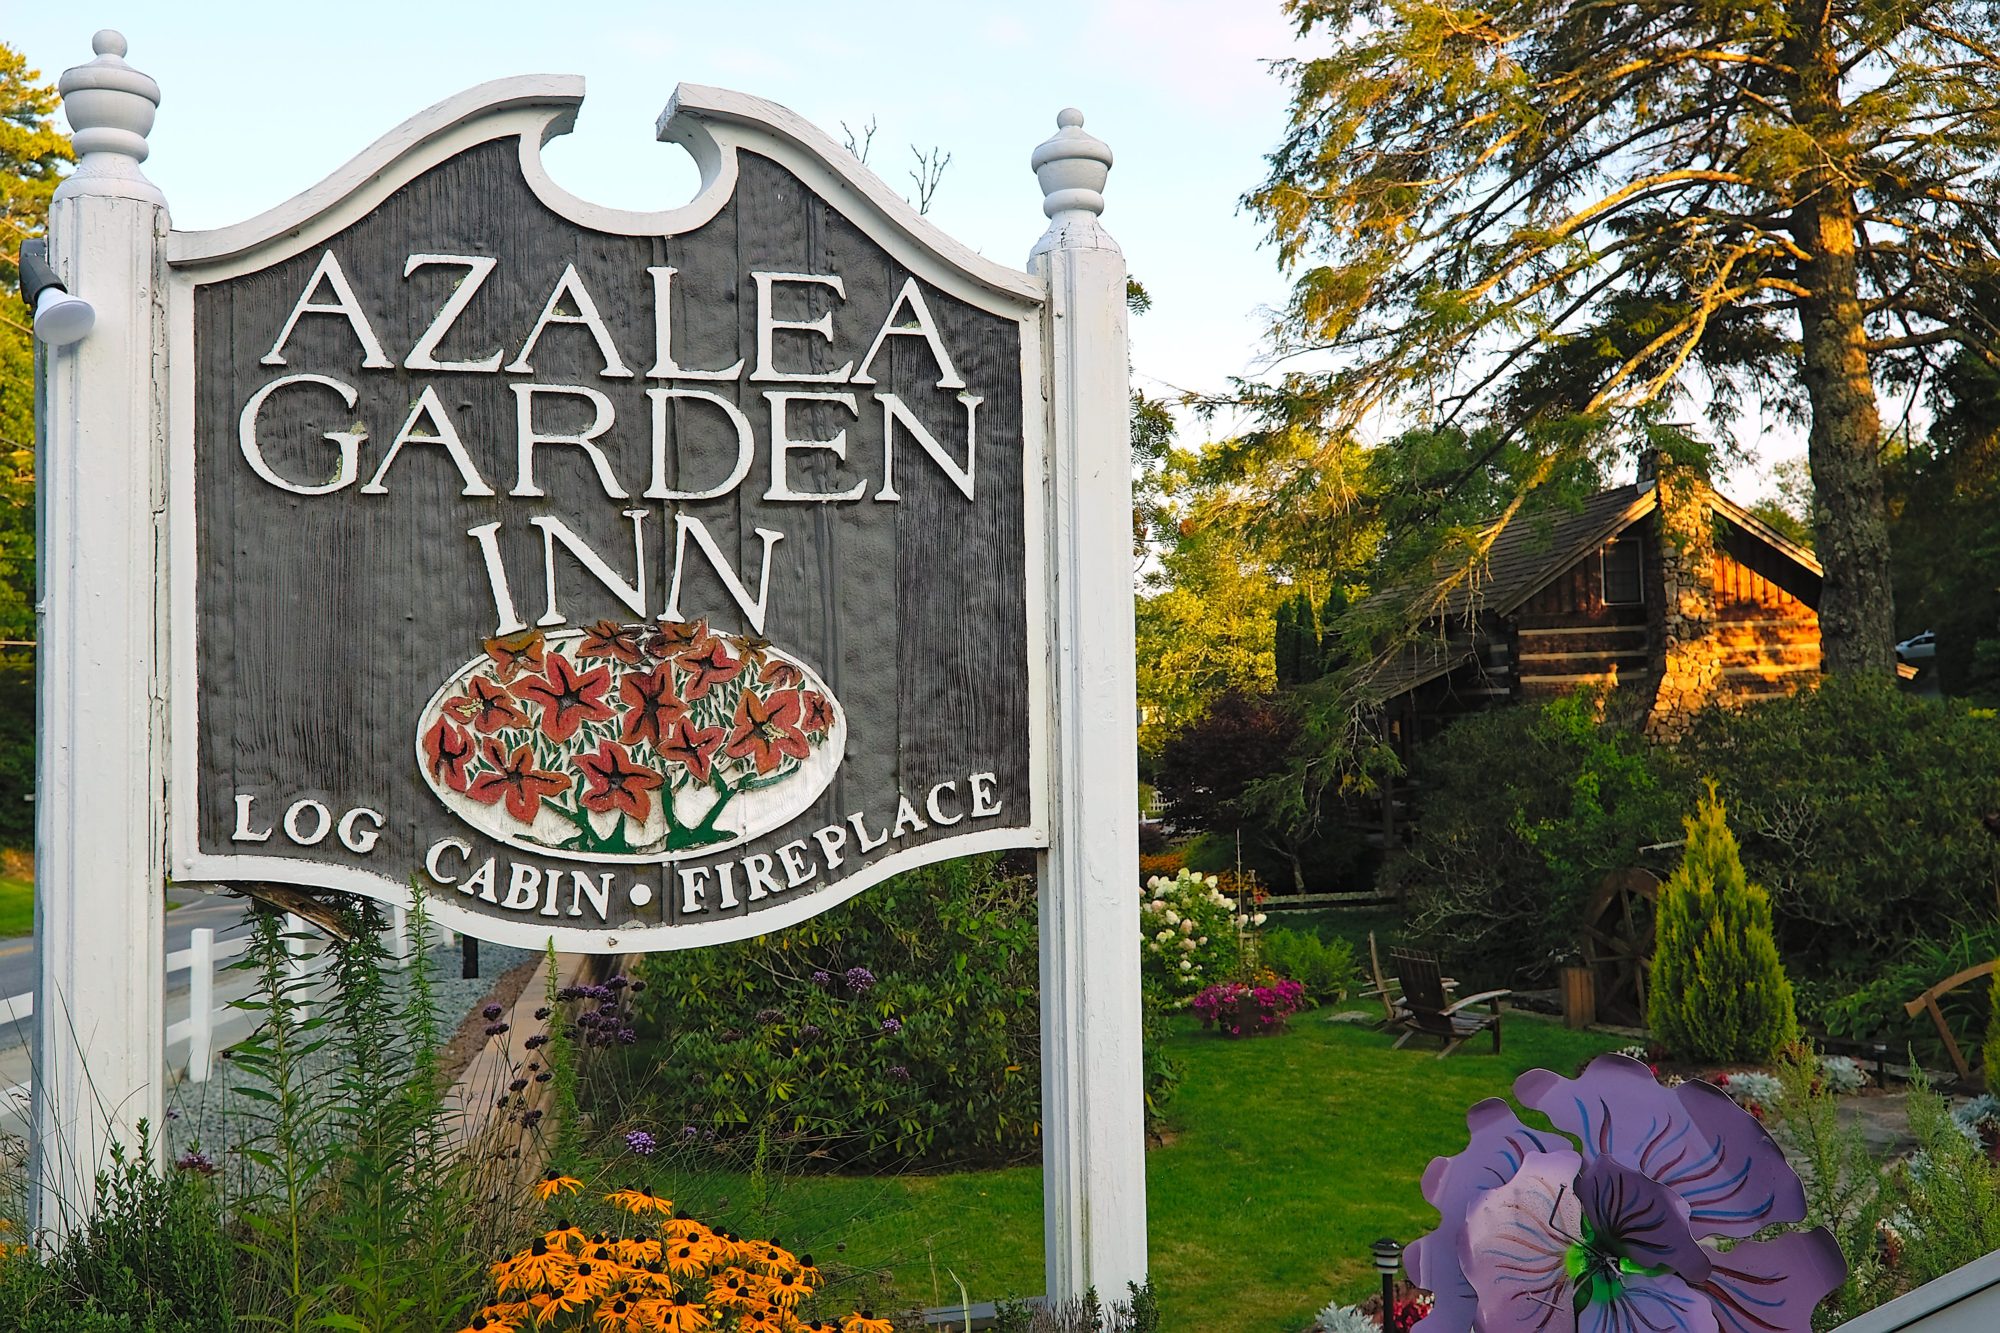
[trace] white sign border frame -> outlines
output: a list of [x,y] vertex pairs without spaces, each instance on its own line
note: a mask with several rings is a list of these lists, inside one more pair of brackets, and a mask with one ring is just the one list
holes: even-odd
[[623,236],[685,232],[710,220],[735,193],[737,150],[756,151],[792,171],[908,269],[969,304],[1017,323],[1021,348],[1029,808],[1027,825],[961,834],[895,853],[830,886],[753,913],[692,923],[587,929],[469,911],[441,893],[427,895],[427,909],[438,924],[505,946],[602,954],[680,950],[751,938],[808,920],[900,872],[949,858],[996,850],[1046,850],[1050,844],[1050,735],[1050,693],[1047,386],[1042,380],[1046,292],[1040,279],[985,259],[933,226],[816,127],[776,103],[726,90],[681,83],[657,125],[658,137],[685,147],[702,172],[695,199],[678,208],[646,213],[613,209],[576,198],[548,178],[541,146],[573,127],[585,83],[577,76],[530,75],[478,84],[411,117],[315,186],[246,222],[208,231],[173,231],[167,237],[169,646],[167,814],[169,873],[181,883],[275,882],[351,893],[410,908],[417,865],[401,880],[375,871],[284,856],[207,853],[199,849],[196,602],[194,302],[197,287],[255,271],[310,249],[359,220],[411,179],[476,145],[515,136],[527,182],[546,207],[579,226]]

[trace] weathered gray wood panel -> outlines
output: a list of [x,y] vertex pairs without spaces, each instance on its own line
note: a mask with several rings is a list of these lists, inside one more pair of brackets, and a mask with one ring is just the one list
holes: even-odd
[[[511,139],[475,148],[418,177],[325,246],[196,291],[196,504],[200,850],[352,864],[401,880],[440,836],[472,843],[473,859],[522,857],[458,821],[426,788],[415,760],[417,718],[427,699],[495,631],[495,605],[469,528],[494,521],[516,604],[530,623],[543,612],[540,514],[561,519],[620,571],[632,566],[631,508],[645,508],[651,614],[658,613],[673,571],[675,509],[699,517],[734,555],[753,594],[762,548],[754,528],[777,529],[765,636],[815,667],[848,713],[847,754],[825,794],[788,825],[714,858],[769,850],[862,811],[873,828],[894,821],[899,793],[918,801],[933,784],[991,771],[1004,812],[979,827],[1027,829],[1030,811],[1024,434],[1019,326],[924,284],[924,295],[977,408],[977,501],[967,502],[943,471],[899,433],[893,503],[880,502],[884,422],[867,386],[756,384],[689,380],[740,405],[760,445],[748,479],[727,497],[683,504],[639,499],[651,478],[649,385],[655,338],[648,266],[674,266],[673,349],[682,367],[710,369],[757,357],[754,270],[841,275],[845,301],[820,288],[785,287],[776,299],[780,318],[805,320],[833,310],[833,341],[780,331],[777,361],[788,370],[830,370],[864,355],[909,272],[784,168],[744,152],[736,195],[711,221],[684,236],[632,237],[595,233],[553,213],[526,187]],[[609,379],[588,329],[555,324],[540,337],[532,375],[363,370],[361,345],[340,315],[305,315],[286,343],[284,367],[261,365],[325,248],[334,252],[388,355],[400,363],[465,270],[437,264],[402,277],[409,254],[493,255],[500,262],[436,355],[443,360],[516,355],[566,263],[576,266],[634,377]],[[630,500],[607,497],[583,451],[544,446],[535,465],[546,498],[515,497],[515,383],[597,388],[612,400],[618,419],[601,443]],[[331,375],[359,392],[351,410],[332,389],[297,387],[268,399],[259,434],[270,467],[300,485],[330,480],[337,452],[323,433],[365,427],[357,482],[329,496],[298,497],[256,477],[237,446],[238,415],[257,388],[295,372]],[[380,844],[364,856],[330,838],[314,847],[232,841],[237,794],[254,795],[262,825],[299,797],[386,813]],[[762,393],[774,387],[858,394],[859,418],[832,404],[794,405],[795,438],[848,437],[844,462],[823,449],[790,455],[792,486],[830,492],[868,481],[862,500],[808,504],[769,502],[771,413]],[[891,338],[872,368],[877,390],[898,394],[956,458],[963,454],[963,412],[920,338]],[[735,460],[735,433],[711,404],[670,403],[667,482],[682,489],[716,485]],[[441,447],[406,445],[377,496],[359,493],[426,386],[434,386],[494,498],[464,497],[460,473]],[[558,599],[570,625],[632,617],[598,581],[559,555]],[[697,557],[688,562],[681,609],[734,632],[747,628],[719,580]],[[795,891],[816,892],[881,856],[964,832],[965,824],[914,832]],[[543,429],[582,428],[590,412],[583,401],[538,403]],[[612,918],[672,921],[675,894]]]

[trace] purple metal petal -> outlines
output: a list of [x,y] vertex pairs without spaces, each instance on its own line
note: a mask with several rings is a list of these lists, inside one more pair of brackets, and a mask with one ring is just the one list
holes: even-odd
[[1616,1300],[1593,1300],[1576,1314],[1575,1333],[1719,1333],[1716,1317],[1708,1302],[1675,1274],[1658,1275],[1631,1274],[1623,1276]]
[[1596,1244],[1645,1269],[1667,1267],[1690,1284],[1698,1284],[1709,1275],[1711,1252],[1699,1244],[1690,1232],[1688,1204],[1669,1188],[1611,1157],[1598,1157],[1586,1165],[1576,1182],[1584,1215],[1594,1229]]
[[1532,1153],[1572,1150],[1573,1145],[1556,1135],[1536,1132],[1523,1125],[1505,1100],[1490,1097],[1468,1110],[1469,1146],[1455,1156],[1433,1158],[1423,1177],[1423,1195],[1440,1213],[1439,1227],[1404,1250],[1404,1265],[1413,1283],[1434,1293],[1432,1312],[1416,1325],[1411,1333],[1467,1333],[1477,1310],[1477,1298],[1459,1265],[1458,1240],[1469,1208],[1482,1194],[1510,1180]]
[[1479,1333],[1565,1333],[1574,1328],[1574,1288],[1568,1265],[1569,1252],[1582,1234],[1582,1210],[1574,1184],[1583,1161],[1574,1151],[1556,1151],[1529,1156],[1509,1181],[1485,1191],[1469,1209],[1458,1243],[1460,1267],[1476,1294]]
[[1715,1146],[1715,1154],[1692,1154],[1652,1173],[1689,1201],[1696,1234],[1747,1237],[1771,1225],[1800,1222],[1807,1216],[1804,1185],[1761,1123],[1713,1084],[1697,1081],[1684,1083],[1675,1089],[1679,1102],[1692,1119],[1702,1139]]
[[1522,1074],[1515,1084],[1516,1096],[1526,1105],[1543,1112],[1559,1128],[1577,1136],[1586,1159],[1606,1156],[1663,1183],[1688,1201],[1693,1235],[1748,1236],[1770,1225],[1803,1220],[1804,1190],[1782,1153],[1754,1118],[1711,1085],[1687,1082],[1674,1091],[1660,1087],[1646,1065],[1621,1055],[1604,1055],[1592,1061],[1578,1080],[1537,1069]]
[[1808,1231],[1787,1233],[1766,1241],[1743,1241],[1727,1252],[1713,1254],[1710,1278],[1697,1289],[1710,1301],[1720,1333],[1809,1333],[1816,1305],[1846,1280],[1847,1264],[1831,1234],[1823,1227]]

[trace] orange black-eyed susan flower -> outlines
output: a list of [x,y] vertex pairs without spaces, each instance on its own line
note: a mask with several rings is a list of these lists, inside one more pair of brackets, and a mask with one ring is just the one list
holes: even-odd
[[650,1190],[644,1187],[632,1188],[627,1186],[605,1196],[606,1201],[636,1215],[643,1215],[649,1212],[671,1215],[675,1206],[672,1201],[653,1194]]
[[715,1247],[704,1241],[688,1241],[668,1246],[663,1255],[663,1261],[669,1273],[677,1277],[701,1276],[717,1259]]
[[870,1310],[850,1315],[841,1323],[841,1333],[894,1333],[893,1323],[889,1320],[876,1318]]
[[563,1219],[559,1219],[556,1226],[547,1232],[544,1237],[551,1246],[560,1247],[571,1253],[581,1253],[588,1241],[582,1229]]
[[637,1321],[634,1311],[634,1303],[621,1297],[602,1303],[594,1313],[593,1320],[600,1333],[643,1333],[645,1325]]
[[622,1263],[635,1268],[660,1259],[663,1251],[662,1242],[652,1237],[619,1238],[611,1243],[611,1248],[614,1256]]
[[571,1257],[559,1248],[550,1246],[545,1239],[537,1238],[526,1250],[493,1266],[492,1271],[499,1293],[503,1295],[512,1290],[528,1291],[551,1282],[560,1282],[570,1266]]
[[617,1275],[617,1270],[611,1263],[586,1259],[578,1262],[571,1271],[561,1293],[564,1300],[581,1304],[595,1300],[609,1292]]
[[563,1191],[578,1193],[582,1186],[581,1180],[563,1175],[551,1169],[534,1187],[534,1192],[538,1200],[547,1201]]
[[664,1333],[696,1333],[709,1327],[712,1322],[707,1313],[684,1293],[659,1303],[651,1316],[659,1320],[654,1326]]

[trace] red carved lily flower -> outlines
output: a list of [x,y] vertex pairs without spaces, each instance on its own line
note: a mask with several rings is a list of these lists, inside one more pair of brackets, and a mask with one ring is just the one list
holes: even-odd
[[648,645],[650,655],[663,658],[674,657],[688,650],[697,648],[711,638],[706,621],[700,618],[692,622],[663,621],[658,623]]
[[601,813],[617,809],[642,822],[647,817],[651,799],[648,793],[661,787],[664,781],[661,775],[632,761],[624,746],[606,740],[594,754],[580,756],[576,762],[588,785],[581,798],[584,808]]
[[518,707],[505,686],[484,676],[473,676],[467,682],[467,695],[451,704],[469,704],[469,710],[464,714],[475,730],[483,734],[490,734],[504,728],[529,726],[530,717]]
[[532,747],[524,745],[516,749],[510,758],[497,742],[488,739],[484,746],[484,758],[499,771],[482,774],[471,783],[466,794],[483,804],[494,805],[504,800],[508,814],[518,822],[530,825],[538,815],[542,800],[566,792],[572,784],[571,777],[535,769]]
[[795,665],[781,659],[774,659],[765,666],[759,676],[760,683],[774,685],[782,689],[796,688],[804,682],[804,673]]
[[643,625],[622,625],[612,620],[602,620],[584,632],[575,653],[578,658],[608,657],[630,665],[637,665],[643,657],[642,636],[645,632]]
[[683,695],[689,702],[703,697],[713,686],[725,683],[734,678],[742,670],[742,663],[729,655],[721,641],[711,638],[694,651],[679,657],[679,664],[690,674]]
[[688,715],[685,703],[673,693],[673,673],[670,667],[663,666],[652,673],[627,673],[620,682],[620,695],[626,704],[621,739],[627,744],[647,742],[657,747],[662,745],[670,728]]
[[804,760],[810,753],[809,742],[799,729],[800,701],[798,693],[789,691],[775,694],[768,700],[760,699],[754,691],[744,690],[738,701],[734,727],[725,749],[731,757],[752,757],[759,774],[766,774],[778,768],[787,756]]
[[698,783],[709,782],[713,756],[725,735],[720,727],[700,728],[685,720],[674,725],[665,741],[658,746],[660,757],[667,763],[681,763]]
[[469,784],[466,769],[473,756],[473,744],[460,727],[441,717],[434,728],[426,735],[424,743],[430,774],[454,791],[464,792]]
[[515,690],[516,697],[540,705],[543,711],[541,731],[552,741],[561,743],[569,739],[583,722],[609,720],[614,714],[603,698],[610,685],[610,672],[603,666],[579,675],[561,653],[549,655],[545,675],[522,682]]
[[809,734],[821,734],[831,730],[835,718],[831,701],[824,695],[810,690],[800,694],[800,729]]
[[516,674],[522,672],[538,673],[544,669],[545,635],[541,630],[524,630],[516,634],[485,640],[482,647],[495,664],[502,682],[511,680]]

